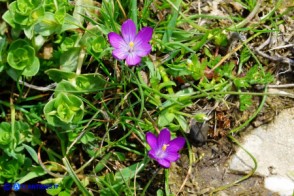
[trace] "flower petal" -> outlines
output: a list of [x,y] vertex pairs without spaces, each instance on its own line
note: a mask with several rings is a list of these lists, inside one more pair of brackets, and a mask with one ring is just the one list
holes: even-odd
[[108,39],[110,43],[113,46],[111,47],[117,48],[128,47],[126,43],[121,36],[114,32],[110,32],[108,35]]
[[129,54],[128,51],[120,48],[119,49],[115,49],[112,51],[112,55],[117,59],[119,60],[123,60],[127,58],[128,54]]
[[169,160],[165,159],[158,159],[157,161],[161,166],[165,168],[169,168],[171,164]]
[[180,158],[180,154],[179,154],[176,152],[169,152],[167,149],[165,159],[167,159],[171,162],[174,162]]
[[148,156],[153,159],[157,160],[156,151],[155,149],[151,149],[148,153]]
[[182,137],[178,137],[169,142],[169,144],[167,150],[171,152],[176,152],[180,150],[185,144],[185,139]]
[[137,55],[134,53],[129,53],[126,59],[126,61],[127,65],[132,66],[139,64],[141,61],[141,57]]
[[130,19],[129,19],[123,23],[122,26],[122,34],[123,38],[127,44],[132,41],[133,42],[136,36],[136,27],[134,22]]
[[153,133],[149,132],[147,132],[146,135],[146,140],[149,145],[151,148],[152,149],[156,150],[157,148],[157,138]]
[[143,57],[147,55],[151,52],[151,45],[148,43],[142,43],[140,46],[140,47],[135,46],[134,51],[136,54],[137,55],[141,57]]
[[135,45],[138,47],[142,46],[141,45],[141,44],[146,43],[147,43],[151,40],[153,32],[153,29],[150,27],[145,27],[143,28],[142,28],[136,36],[134,40]]
[[170,141],[170,137],[171,137],[169,129],[165,128],[163,129],[162,129],[159,135],[157,140],[158,148],[162,148],[164,144],[168,144]]

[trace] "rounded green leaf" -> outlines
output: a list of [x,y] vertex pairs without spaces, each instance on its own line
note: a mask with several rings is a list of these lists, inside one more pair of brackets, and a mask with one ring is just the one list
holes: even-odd
[[16,50],[10,50],[8,54],[7,59],[8,62],[11,67],[18,70],[22,70],[26,68],[26,66],[33,62],[30,58],[30,53],[33,52],[35,52],[30,48],[25,47],[21,48],[17,48]]
[[8,147],[10,143],[12,138],[11,135],[11,128],[10,124],[6,122],[2,122],[0,125],[0,146],[3,150],[3,148],[7,148]]
[[62,123],[56,116],[57,111],[55,110],[54,105],[54,104],[56,100],[54,99],[51,100],[45,105],[44,110],[45,117],[48,123],[52,125],[57,125],[61,123]]
[[9,183],[14,182],[19,178],[19,173],[20,167],[19,163],[16,159],[12,159],[9,157],[5,155],[0,158],[0,179],[6,179],[5,181]]
[[78,97],[74,95],[61,92],[57,96],[57,97],[50,101],[45,105],[44,110],[45,116],[49,124],[55,125],[56,126],[60,126],[64,125],[64,123],[68,124],[72,123],[75,124],[82,120],[84,113],[84,106],[82,100]]
[[18,0],[11,3],[8,8],[10,10],[8,10],[13,21],[13,23],[21,25],[31,25],[37,21],[40,17],[44,15],[44,8],[43,8],[40,0],[33,0],[35,1],[29,0]]
[[107,44],[106,43],[105,39],[101,36],[98,37],[94,40],[93,40],[91,44],[92,46],[93,51],[97,53],[103,52],[105,49]]
[[39,70],[40,64],[38,59],[35,55],[35,51],[33,47],[28,44],[25,40],[16,40],[10,45],[7,57],[7,61],[9,65],[13,68],[17,70],[23,70],[23,75],[28,76],[33,76],[37,74]]
[[31,12],[35,5],[34,6],[33,2],[37,2],[38,1],[22,0],[17,0],[16,3],[16,9],[15,11],[19,14],[24,16],[28,16]]
[[39,70],[40,64],[39,59],[36,57],[34,57],[34,59],[33,63],[28,65],[24,70],[22,74],[25,76],[33,76],[37,74]]

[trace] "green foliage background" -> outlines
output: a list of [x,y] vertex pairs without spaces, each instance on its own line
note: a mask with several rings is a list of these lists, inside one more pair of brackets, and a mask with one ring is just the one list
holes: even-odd
[[[144,138],[147,131],[158,132],[161,128],[168,127],[172,132],[173,137],[183,135],[187,138],[191,118],[202,123],[211,120],[210,112],[196,104],[198,101],[209,104],[235,102],[240,113],[254,106],[252,100],[254,95],[263,96],[263,92],[254,92],[254,85],[264,86],[274,81],[274,77],[258,59],[247,44],[256,37],[265,35],[278,30],[273,22],[270,30],[262,29],[262,24],[268,21],[272,22],[270,18],[265,18],[257,23],[243,25],[245,18],[242,14],[235,13],[230,19],[231,25],[214,27],[216,23],[224,18],[214,16],[200,15],[189,12],[189,3],[180,0],[170,1],[156,1],[148,0],[141,2],[130,0],[123,1],[109,0],[96,1],[86,0],[67,1],[63,0],[18,0],[14,1],[1,1],[2,21],[0,25],[0,147],[1,151],[0,166],[0,184],[17,182],[22,183],[34,182],[59,184],[58,189],[47,189],[48,195],[70,195],[74,194],[95,195],[125,195],[146,194],[154,176],[149,181],[139,176],[155,164],[147,157],[148,147]],[[122,61],[115,60],[111,54],[112,49],[107,39],[107,33],[112,32],[120,33],[121,24],[129,17],[136,23],[138,30],[147,25],[155,29],[151,42],[152,50],[150,55],[144,58],[140,66],[129,67]],[[232,55],[228,59],[224,53],[216,53],[217,49],[228,51],[231,33],[242,32],[248,33],[247,40],[237,40],[243,48],[235,54],[239,56],[239,62]],[[242,1],[245,10],[251,12],[256,5],[255,1]],[[169,182],[163,180],[157,191],[158,196],[169,191],[162,185]],[[203,26],[197,25],[196,18],[202,18],[214,21]],[[275,9],[271,13],[281,22],[281,15],[275,15]],[[185,152],[190,152],[189,139]],[[159,19],[158,13],[168,13]],[[182,27],[188,25],[188,29]]]

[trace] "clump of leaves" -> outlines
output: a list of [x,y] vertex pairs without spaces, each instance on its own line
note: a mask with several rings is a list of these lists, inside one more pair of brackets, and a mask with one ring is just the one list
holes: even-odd
[[70,5],[65,0],[58,0],[53,2],[37,0],[36,1],[30,0],[15,0],[8,6],[8,10],[4,13],[3,18],[9,25],[13,27],[14,35],[17,36],[22,30],[28,38],[32,39],[36,33],[43,36],[48,36],[54,33],[60,33],[66,30],[70,29],[77,28],[77,20],[66,12],[70,9]]
[[75,124],[82,120],[84,112],[84,105],[81,99],[75,95],[67,93],[58,93],[58,95],[47,103],[44,109],[45,116],[49,124],[56,126],[64,126],[67,124]]
[[7,61],[10,66],[15,69],[21,71],[21,74],[25,76],[33,76],[37,74],[39,70],[40,65],[39,60],[35,55],[35,50],[27,41],[19,39],[15,41],[10,45],[7,57]]
[[[32,159],[37,162],[38,162],[37,157],[37,153],[29,146],[33,146],[40,142],[39,141],[40,134],[38,129],[32,130],[27,123],[16,121],[13,128],[10,123],[4,122],[0,123],[0,149],[2,150],[1,154],[0,163],[0,183],[2,184],[5,182],[11,182],[9,183],[15,182],[20,179],[27,175],[29,169],[32,165]],[[33,159],[25,155],[26,151],[30,154]]]
[[41,0],[35,0],[37,1],[31,0],[16,0],[18,1],[14,1],[9,5],[8,9],[3,16],[3,19],[9,24],[13,27],[16,28],[16,26],[22,26],[26,27],[31,25],[37,21],[40,16],[41,18],[44,14],[44,9],[42,6]]
[[6,122],[2,122],[0,125],[0,148],[4,149],[9,147],[10,144],[12,140],[11,132],[10,128],[10,124]]

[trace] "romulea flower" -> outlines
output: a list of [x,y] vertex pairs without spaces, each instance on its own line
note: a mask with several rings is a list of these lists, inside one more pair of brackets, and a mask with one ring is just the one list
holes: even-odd
[[171,162],[175,162],[176,161],[180,158],[180,154],[178,152],[185,144],[185,139],[182,137],[178,137],[172,140],[171,139],[171,135],[169,129],[165,128],[161,130],[157,138],[153,133],[147,131],[146,138],[147,142],[151,148],[152,149],[148,152],[148,156],[153,159],[157,161],[161,166],[165,168],[169,168],[171,164]]
[[134,23],[130,18],[122,24],[121,32],[122,36],[114,32],[110,32],[108,35],[108,38],[111,45],[115,49],[111,52],[115,58],[119,60],[123,60],[126,59],[126,61],[127,65],[132,66],[139,64],[141,62],[141,58],[147,55],[151,52],[151,46],[149,43],[152,37],[153,31],[154,30],[150,27],[145,27],[140,30],[138,34],[137,35],[136,28],[136,27]]

